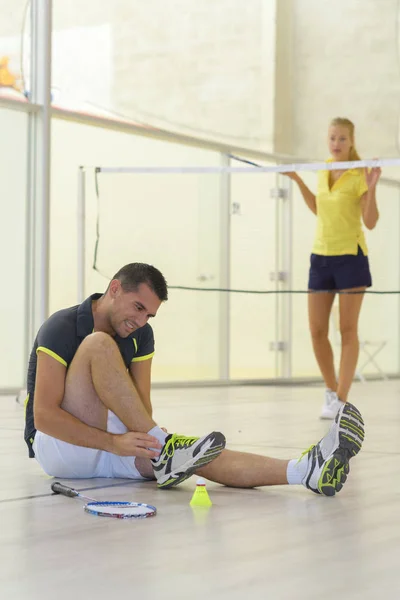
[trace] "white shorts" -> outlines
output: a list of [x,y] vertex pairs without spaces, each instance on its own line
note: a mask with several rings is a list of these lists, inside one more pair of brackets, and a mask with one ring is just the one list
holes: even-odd
[[[135,457],[120,456],[104,451],[73,445],[50,436],[37,430],[34,438],[33,447],[36,459],[42,468],[48,475],[61,478],[93,478],[97,477],[110,478],[145,479],[139,472],[135,465]],[[116,434],[122,434],[127,432],[127,428],[112,411],[108,411],[107,431]]]

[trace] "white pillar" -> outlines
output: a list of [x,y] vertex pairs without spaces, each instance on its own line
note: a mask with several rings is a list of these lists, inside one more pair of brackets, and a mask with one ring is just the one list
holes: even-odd
[[30,115],[29,214],[29,238],[28,291],[29,303],[28,346],[32,344],[38,328],[48,316],[49,308],[49,239],[50,217],[50,150],[51,114],[51,27],[52,0],[32,0],[31,17],[32,44],[31,63],[31,101],[41,107],[38,111]]
[[[221,173],[220,204],[220,255],[219,284],[221,288],[230,289],[230,245],[231,241],[230,230],[231,195],[230,188],[230,173]],[[219,379],[227,381],[230,377],[230,292],[220,292],[219,309]],[[222,153],[221,158],[221,167],[230,167],[230,160],[228,155]]]

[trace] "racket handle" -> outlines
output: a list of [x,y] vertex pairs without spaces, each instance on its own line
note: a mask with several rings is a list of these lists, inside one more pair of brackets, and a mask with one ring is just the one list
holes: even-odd
[[61,494],[68,497],[75,497],[79,496],[79,492],[58,482],[54,482],[51,486],[52,491],[57,494]]

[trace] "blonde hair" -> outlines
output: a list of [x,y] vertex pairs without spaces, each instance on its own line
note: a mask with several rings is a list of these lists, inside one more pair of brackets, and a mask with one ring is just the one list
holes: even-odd
[[338,117],[331,120],[330,126],[337,126],[346,127],[349,131],[351,141],[352,145],[349,156],[349,161],[357,161],[361,159],[356,149],[355,144],[355,127],[352,121],[346,118]]

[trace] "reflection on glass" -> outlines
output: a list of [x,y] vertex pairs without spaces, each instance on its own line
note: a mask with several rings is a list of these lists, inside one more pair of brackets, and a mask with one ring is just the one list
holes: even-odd
[[254,0],[237,10],[225,10],[218,2],[189,0],[183,3],[166,2],[162,0],[116,0],[100,5],[92,0],[83,3],[77,0],[55,0],[53,20],[53,104],[66,109],[133,121],[211,139],[230,141],[242,146],[251,147],[268,144],[272,135],[272,120],[274,101],[273,85],[275,73],[274,44],[275,3]]
[[15,0],[6,3],[2,0],[0,5],[5,4],[1,11],[0,28],[0,96],[12,99],[21,100],[25,100],[29,95],[29,76],[30,48],[30,2],[26,0]]

